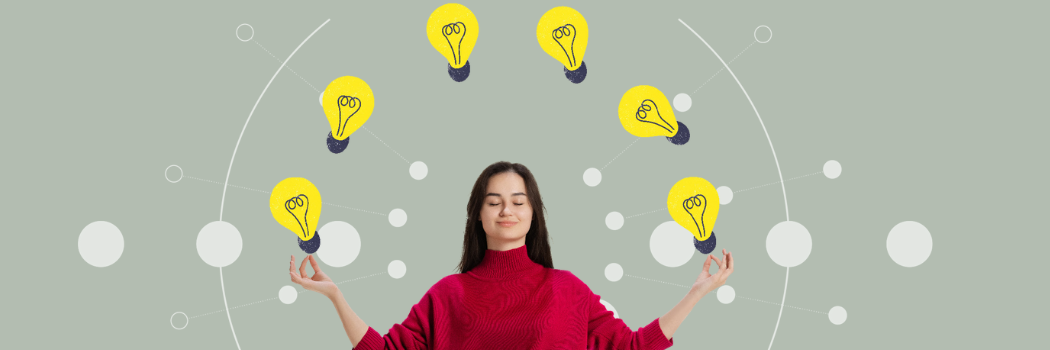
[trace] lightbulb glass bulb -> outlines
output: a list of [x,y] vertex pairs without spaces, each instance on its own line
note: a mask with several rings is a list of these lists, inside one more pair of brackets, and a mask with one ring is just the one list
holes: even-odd
[[323,109],[332,130],[332,137],[336,140],[345,140],[368,120],[374,109],[375,105],[374,95],[368,84],[360,78],[349,76],[345,76],[333,80],[326,88],[321,98]]
[[457,69],[465,66],[477,40],[479,31],[477,19],[469,9],[461,4],[450,3],[441,6],[432,13],[427,21],[426,32],[428,39],[434,48],[448,61],[450,66]]
[[630,89],[622,96],[618,109],[618,115],[625,130],[634,135],[640,137],[662,136],[669,137],[675,136],[679,130],[679,125],[674,116],[673,109],[664,94],[653,86],[641,85]]
[[275,186],[271,193],[269,204],[271,212],[275,220],[281,225],[297,235],[301,241],[308,241],[313,239],[318,229],[317,226],[322,208],[322,199],[316,187],[306,178],[294,177],[284,179]]
[[712,236],[718,213],[720,204],[717,190],[712,184],[703,178],[695,177],[687,177],[678,181],[669,192],[667,199],[667,208],[674,221],[691,232],[698,241],[705,241]]
[[572,8],[561,6],[549,10],[541,17],[537,27],[537,39],[542,49],[548,54],[560,62],[571,72],[581,67],[588,42],[589,29],[586,21],[582,14]]

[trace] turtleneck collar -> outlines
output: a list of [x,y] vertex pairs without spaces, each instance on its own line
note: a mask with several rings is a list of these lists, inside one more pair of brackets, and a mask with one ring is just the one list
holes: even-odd
[[526,245],[520,247],[504,251],[487,249],[481,263],[476,267],[467,272],[469,274],[480,279],[489,280],[503,280],[527,276],[544,268],[543,266],[534,262],[529,258]]

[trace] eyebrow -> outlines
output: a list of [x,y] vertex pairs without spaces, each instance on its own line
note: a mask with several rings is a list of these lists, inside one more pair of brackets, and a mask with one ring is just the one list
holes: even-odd
[[[495,193],[489,193],[485,196],[490,196],[501,197],[499,194]],[[513,196],[511,197],[519,195],[525,196],[526,194],[521,192],[517,192],[511,195]]]

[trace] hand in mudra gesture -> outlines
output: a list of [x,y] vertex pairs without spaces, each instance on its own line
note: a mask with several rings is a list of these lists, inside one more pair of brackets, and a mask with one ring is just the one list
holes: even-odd
[[[308,255],[308,257],[304,259],[298,272],[294,269],[295,259],[293,254],[290,263],[290,273],[292,282],[299,284],[308,290],[312,290],[328,297],[331,297],[340,291],[334,282],[321,270],[312,255]],[[314,272],[314,276],[307,276],[306,270],[306,264],[308,260]]]
[[[698,278],[691,288],[702,296],[713,290],[725,284],[726,279],[733,273],[734,260],[730,252],[722,249],[723,259],[718,259],[712,254],[708,256],[703,266],[703,270]],[[717,264],[718,270],[716,274],[712,275],[708,272],[713,259]]]

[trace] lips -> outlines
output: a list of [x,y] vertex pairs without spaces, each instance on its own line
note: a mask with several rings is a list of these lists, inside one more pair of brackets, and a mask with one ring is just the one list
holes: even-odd
[[500,226],[506,227],[510,227],[516,225],[517,223],[518,222],[504,221],[500,221],[502,222],[498,222]]

